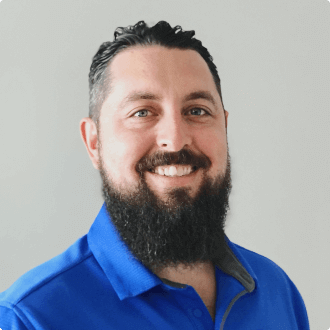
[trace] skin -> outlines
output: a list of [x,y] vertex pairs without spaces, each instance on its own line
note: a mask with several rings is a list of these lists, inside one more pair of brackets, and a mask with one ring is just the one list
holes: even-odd
[[[177,205],[170,198],[172,189],[183,188],[192,199],[197,196],[204,177],[214,179],[225,174],[227,162],[227,134],[228,112],[224,110],[212,76],[205,61],[195,50],[167,49],[161,46],[151,46],[145,47],[135,46],[121,52],[114,58],[110,66],[112,77],[112,89],[102,105],[100,119],[101,134],[98,136],[95,123],[88,117],[82,119],[80,123],[81,136],[93,165],[98,170],[103,170],[116,189],[124,194],[128,194],[138,188],[140,175],[135,166],[145,157],[160,151],[169,152],[178,152],[184,148],[191,150],[194,154],[206,156],[210,162],[210,166],[198,170],[190,176],[173,178],[164,177],[145,171],[142,176],[150,190],[162,201],[174,209]],[[216,284],[213,263],[197,263],[189,268],[182,266],[165,268],[155,273],[159,276],[176,282],[192,285],[199,294],[207,307],[213,319],[215,314]],[[146,92],[155,95],[158,99],[140,99],[124,104],[125,98],[135,91]],[[215,102],[202,98],[185,101],[186,95],[197,91],[207,91]]]

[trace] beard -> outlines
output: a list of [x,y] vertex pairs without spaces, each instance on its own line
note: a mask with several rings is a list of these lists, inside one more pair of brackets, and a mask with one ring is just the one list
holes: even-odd
[[[215,264],[221,260],[226,242],[224,230],[226,217],[229,206],[229,197],[231,189],[231,169],[229,153],[227,145],[227,163],[225,173],[219,174],[213,179],[206,174],[211,165],[210,159],[203,155],[196,155],[189,150],[183,149],[176,153],[157,152],[155,155],[142,158],[135,167],[140,176],[137,186],[125,191],[119,191],[111,180],[104,166],[104,162],[100,159],[99,168],[102,181],[102,193],[106,206],[107,211],[122,240],[127,246],[135,258],[154,273],[158,272],[167,267],[176,267],[180,264],[187,268],[193,267],[197,263],[211,262]],[[145,172],[158,166],[174,165],[176,164],[196,166],[200,170],[204,170],[201,184],[195,196],[191,198],[188,187],[176,187],[168,191],[165,198],[160,198],[150,189],[145,180]]]

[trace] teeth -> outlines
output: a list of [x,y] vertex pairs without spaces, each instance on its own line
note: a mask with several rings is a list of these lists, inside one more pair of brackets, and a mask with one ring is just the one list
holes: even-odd
[[177,168],[177,174],[178,176],[182,176],[184,173],[184,168],[180,166],[180,167]]
[[155,168],[154,172],[160,175],[171,176],[181,176],[190,174],[193,170],[191,166],[159,166]]

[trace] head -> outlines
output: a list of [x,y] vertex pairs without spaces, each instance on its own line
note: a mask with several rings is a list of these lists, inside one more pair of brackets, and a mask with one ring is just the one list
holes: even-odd
[[[230,162],[227,139],[228,112],[223,107],[219,78],[211,56],[201,42],[193,37],[194,31],[183,32],[180,27],[171,28],[169,24],[163,21],[150,28],[142,21],[132,27],[116,29],[114,42],[103,43],[93,60],[90,73],[90,115],[80,121],[81,135],[93,164],[100,172],[102,183],[102,191],[109,214],[119,233],[138,260],[152,270],[182,264],[188,266],[197,262],[214,261],[220,257],[224,241],[224,227],[231,187]],[[193,172],[188,175],[179,171],[184,167]],[[173,165],[169,173],[162,174],[162,169]],[[179,173],[171,171],[177,168]]]
[[222,103],[220,79],[212,57],[208,51],[197,38],[193,38],[195,31],[183,31],[180,25],[172,28],[167,22],[161,21],[152,27],[149,27],[144,21],[140,21],[133,26],[123,27],[118,27],[114,33],[114,40],[103,43],[93,58],[92,64],[90,68],[89,79],[89,116],[96,124],[98,129],[100,112],[104,101],[111,91],[111,84],[112,78],[110,65],[115,56],[124,50],[136,46],[143,46],[160,45],[169,49],[187,49],[194,50],[200,54],[208,66],[213,78],[215,85],[220,97]]

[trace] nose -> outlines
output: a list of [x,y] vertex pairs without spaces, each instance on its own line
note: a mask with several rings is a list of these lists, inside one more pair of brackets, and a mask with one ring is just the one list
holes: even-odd
[[165,114],[158,124],[157,139],[157,144],[160,149],[164,151],[172,152],[176,152],[180,151],[183,147],[191,145],[192,139],[192,132],[187,122],[181,113],[181,111],[172,111],[169,113]]

